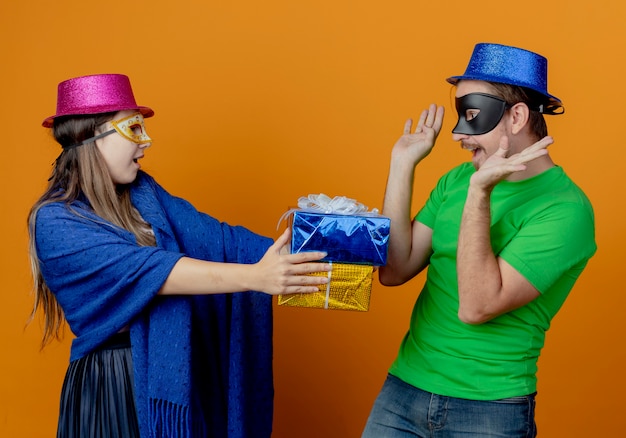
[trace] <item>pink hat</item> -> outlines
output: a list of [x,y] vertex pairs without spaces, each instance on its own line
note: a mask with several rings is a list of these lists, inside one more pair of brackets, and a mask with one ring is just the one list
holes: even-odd
[[132,90],[128,76],[118,74],[100,74],[73,78],[62,82],[58,85],[57,108],[56,114],[45,119],[42,124],[46,128],[51,127],[55,118],[60,116],[97,114],[127,110],[139,110],[144,117],[150,117],[154,115],[154,111],[150,108],[137,105]]

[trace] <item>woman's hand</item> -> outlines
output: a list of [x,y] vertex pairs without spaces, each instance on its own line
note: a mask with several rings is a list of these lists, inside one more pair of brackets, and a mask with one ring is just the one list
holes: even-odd
[[298,293],[319,292],[318,286],[328,282],[327,276],[313,276],[307,275],[317,272],[327,272],[331,270],[331,264],[316,262],[327,255],[323,252],[304,252],[296,254],[289,254],[288,244],[289,245],[291,233],[288,227],[284,232],[266,252],[262,259],[254,265],[255,274],[253,278],[258,281],[258,285],[249,287],[253,290],[258,290],[273,295],[292,293]]

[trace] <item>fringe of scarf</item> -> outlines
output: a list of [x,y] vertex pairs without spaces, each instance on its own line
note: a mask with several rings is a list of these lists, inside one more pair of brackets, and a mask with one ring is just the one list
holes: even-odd
[[168,401],[156,399],[150,399],[149,407],[150,429],[150,437],[190,438],[195,437],[206,436],[206,431],[203,426],[203,422],[192,422],[191,414],[189,406],[180,405]]

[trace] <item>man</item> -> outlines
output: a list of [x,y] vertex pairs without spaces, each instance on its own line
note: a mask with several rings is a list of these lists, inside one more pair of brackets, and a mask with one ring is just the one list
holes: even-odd
[[404,284],[428,266],[427,280],[414,307],[409,328],[370,415],[362,437],[367,438],[423,437],[536,437],[534,414],[537,362],[550,321],[558,311],[595,249],[593,209],[585,195],[551,159],[546,148],[554,142],[548,135],[543,115],[563,114],[562,102],[547,92],[547,59],[533,52],[496,44],[477,44],[464,75],[447,78],[456,88],[457,121],[452,138],[472,154],[472,163],[461,164],[443,176],[414,220],[410,216],[415,166],[431,152],[443,123],[444,108],[433,105],[423,112],[413,133],[411,119],[405,125],[404,134],[393,147],[383,213],[392,219],[388,263],[378,271],[381,283],[390,286]]

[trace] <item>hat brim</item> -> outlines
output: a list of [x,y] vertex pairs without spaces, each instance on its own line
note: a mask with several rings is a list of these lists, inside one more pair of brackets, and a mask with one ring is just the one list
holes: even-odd
[[464,75],[460,76],[453,76],[446,79],[447,82],[455,86],[462,80],[472,80],[490,82],[499,83],[527,88],[536,92],[548,98],[551,104],[560,107],[564,106],[563,105],[562,101],[558,98],[542,90],[538,89],[531,84],[526,84],[518,82],[508,81],[500,77],[491,77],[487,75]]
[[99,114],[129,110],[137,110],[142,114],[145,119],[153,116],[154,112],[150,107],[140,106],[129,108],[120,108],[116,106],[102,106],[100,107],[93,107],[78,111],[74,111],[64,114],[56,114],[47,118],[42,122],[42,126],[48,128],[52,127],[55,119],[59,117],[70,116],[95,115]]

